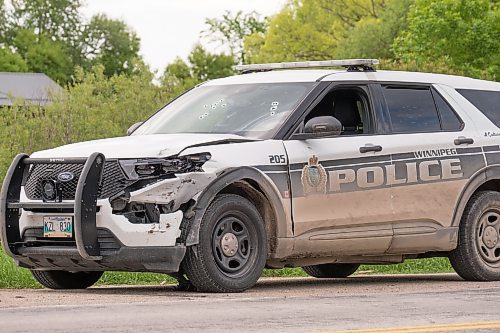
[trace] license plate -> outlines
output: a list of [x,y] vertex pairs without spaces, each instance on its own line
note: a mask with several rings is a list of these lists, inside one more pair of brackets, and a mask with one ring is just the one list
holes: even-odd
[[72,217],[47,216],[43,218],[44,226],[44,237],[57,238],[71,238],[73,235],[73,221]]

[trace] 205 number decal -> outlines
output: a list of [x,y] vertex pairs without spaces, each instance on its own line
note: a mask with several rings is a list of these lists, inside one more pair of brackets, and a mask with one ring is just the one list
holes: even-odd
[[286,159],[285,155],[269,155],[269,159],[271,164],[284,164],[286,163]]

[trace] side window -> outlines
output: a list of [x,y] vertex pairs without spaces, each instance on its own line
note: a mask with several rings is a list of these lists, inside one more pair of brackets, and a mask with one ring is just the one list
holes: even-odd
[[430,89],[426,87],[421,88],[417,87],[407,87],[385,86],[383,90],[384,96],[387,104],[391,119],[393,132],[398,133],[432,132],[441,130],[440,121],[434,100]]
[[341,122],[343,129],[341,135],[357,135],[369,133],[371,131],[368,99],[362,89],[356,89],[338,88],[329,92],[314,108],[305,118],[304,123],[313,118],[320,116],[332,116],[336,118]]
[[457,91],[467,99],[471,103],[478,109],[491,121],[498,127],[500,127],[500,91],[486,91],[480,90],[458,89]]
[[441,129],[444,131],[459,131],[463,128],[463,123],[456,113],[451,107],[444,99],[441,95],[434,90],[432,92],[437,108],[439,112],[441,123]]

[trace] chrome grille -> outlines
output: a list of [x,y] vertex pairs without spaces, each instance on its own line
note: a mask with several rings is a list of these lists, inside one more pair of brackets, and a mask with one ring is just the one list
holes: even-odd
[[[41,185],[43,180],[57,180],[58,175],[63,172],[72,172],[76,177],[72,180],[62,184],[62,200],[74,200],[78,181],[84,166],[83,164],[36,164],[31,166],[25,185],[25,191],[28,198],[32,200],[42,200],[42,187]],[[118,193],[123,190],[133,182],[127,180],[120,167],[117,161],[106,161],[104,166],[103,175],[103,180],[99,198],[108,198]]]

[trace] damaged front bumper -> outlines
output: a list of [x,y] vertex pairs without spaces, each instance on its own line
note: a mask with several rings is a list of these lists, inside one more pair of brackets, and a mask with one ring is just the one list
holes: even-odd
[[[187,247],[180,242],[180,229],[184,214],[179,208],[181,204],[188,201],[206,186],[212,177],[210,175],[188,174],[159,181],[146,187],[129,193],[128,202],[138,202],[142,204],[152,204],[169,205],[170,212],[160,214],[157,223],[131,223],[126,216],[115,213],[109,199],[99,199],[99,190],[105,159],[102,154],[95,153],[86,159],[34,159],[24,155],[18,155],[9,169],[0,194],[0,237],[5,252],[16,260],[19,265],[32,269],[47,269],[77,271],[102,270],[135,271],[147,271],[167,273],[177,273]],[[44,163],[59,164],[80,163],[84,165],[78,180],[74,201],[48,202],[29,200],[23,190],[27,175],[31,166]],[[44,238],[43,221],[46,216],[71,217],[73,221],[74,236],[69,239]]]

